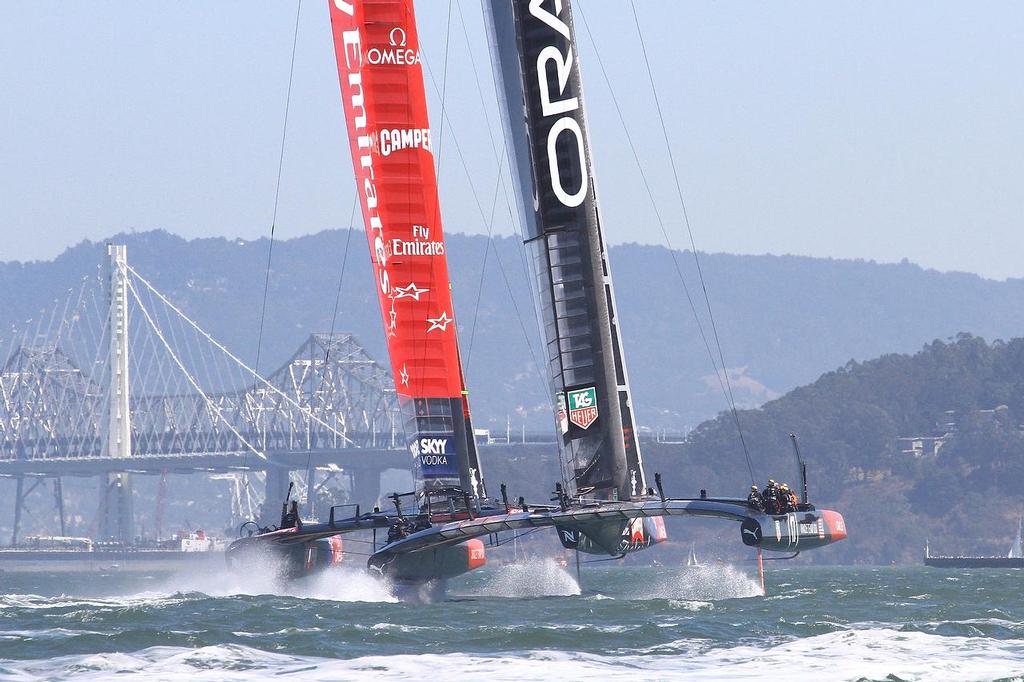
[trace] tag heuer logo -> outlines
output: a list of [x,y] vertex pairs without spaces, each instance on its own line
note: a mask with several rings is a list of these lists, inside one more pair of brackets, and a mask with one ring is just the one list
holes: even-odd
[[594,423],[598,417],[598,409],[595,387],[589,387],[568,392],[569,421],[582,429],[586,429]]

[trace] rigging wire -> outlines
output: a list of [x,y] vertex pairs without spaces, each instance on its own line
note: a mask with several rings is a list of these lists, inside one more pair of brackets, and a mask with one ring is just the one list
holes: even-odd
[[[712,331],[729,395],[730,404],[737,430],[745,451],[747,449],[737,410],[731,382],[727,370],[719,334],[699,256],[681,187],[677,166],[667,131],[667,127],[649,60],[643,33],[641,29],[634,0],[630,0],[632,12],[640,43],[648,78],[659,118],[662,134],[670,162],[675,186],[691,248],[691,253],[701,286]],[[673,250],[670,242],[669,249]]]
[[469,376],[472,355],[479,316],[480,307],[488,257],[491,248],[494,223],[495,210],[504,167],[499,155],[498,164],[498,174],[495,185],[490,214],[487,225],[488,229],[477,292],[470,337],[467,351],[466,372]]
[[722,392],[730,409],[730,414],[737,429],[744,457],[752,483],[756,481],[751,457],[740,424],[731,389],[725,386],[728,381],[728,373],[723,364],[720,370],[705,329],[690,291],[683,276],[675,250],[672,249],[671,242],[665,223],[658,208],[643,165],[640,159],[606,69],[598,46],[593,36],[581,5],[577,5],[586,32],[595,52],[598,63],[618,117],[623,128],[625,138],[637,165],[641,179],[669,251],[673,265],[696,323],[701,338]]
[[[354,221],[356,208],[358,204],[358,193],[354,198],[350,214],[348,231],[345,242],[339,278],[334,305],[324,363],[326,368],[329,358],[338,315],[340,308],[341,297],[347,264],[350,243],[352,234],[355,230]],[[321,387],[326,378],[326,374],[321,377]]]
[[[456,0],[457,7],[476,88],[491,147],[499,164],[510,163],[507,154],[507,140],[502,136],[502,150],[500,154],[494,139],[493,130],[495,126],[492,126],[476,63],[475,55],[461,8],[461,0]],[[519,223],[512,209],[512,202],[509,197],[509,190],[499,170],[499,180],[505,205],[508,210],[509,220],[513,233],[517,238],[520,246],[517,250],[525,282],[530,283],[532,279],[526,257],[524,245],[525,241],[518,227]],[[496,80],[492,79],[495,99],[498,104],[498,129],[503,129],[500,119],[502,114],[500,104],[501,98]],[[538,365],[537,370],[544,385],[543,393],[547,394],[548,388],[542,367]],[[528,285],[527,289],[535,306],[533,287]],[[482,3],[480,12],[484,11]],[[509,178],[512,177],[510,167]],[[510,298],[513,294],[509,290]],[[485,25],[487,20],[483,18]]]
[[[511,288],[504,266],[497,249],[495,249],[495,260],[498,265],[509,294],[509,298],[517,318],[533,362],[537,368],[544,366],[537,361],[537,356],[527,332],[523,317]],[[466,175],[468,184],[476,206],[482,220],[486,223],[486,215],[473,182],[473,176],[470,171],[457,137],[452,130],[450,136],[461,163],[463,170]],[[435,92],[439,90],[425,53],[421,48],[423,61]],[[448,120],[448,115],[442,106],[442,121]],[[546,384],[544,390],[545,395],[548,391]],[[538,373],[538,377],[543,382],[543,378]],[[448,121],[450,128],[452,122]]]
[[[330,356],[334,343],[334,336],[337,319],[340,307],[341,297],[345,275],[351,237],[355,229],[353,224],[359,196],[357,192],[353,199],[345,242],[337,289],[330,328],[326,341],[324,358],[319,390],[322,390],[327,378]],[[307,481],[307,498],[312,498],[315,494],[314,481]],[[310,472],[312,449],[307,454],[306,472]],[[310,396],[311,402],[316,393]],[[315,479],[315,469],[312,475]]]
[[302,0],[297,3],[288,81],[276,181],[270,237],[261,310],[255,362],[253,370],[255,375],[259,370],[261,353],[270,275],[280,194],[281,183],[290,105],[294,76],[294,68]]

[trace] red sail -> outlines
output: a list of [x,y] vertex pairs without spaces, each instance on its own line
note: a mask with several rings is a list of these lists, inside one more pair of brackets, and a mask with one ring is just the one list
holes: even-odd
[[399,394],[411,397],[458,397],[462,390],[453,311],[439,206],[418,39],[411,0],[357,1],[334,0],[330,5],[335,46],[352,156],[396,386]]
[[412,0],[329,0],[335,48],[353,163],[395,383],[416,468],[418,489],[456,484],[475,496],[484,493],[460,364],[439,203],[421,60]]

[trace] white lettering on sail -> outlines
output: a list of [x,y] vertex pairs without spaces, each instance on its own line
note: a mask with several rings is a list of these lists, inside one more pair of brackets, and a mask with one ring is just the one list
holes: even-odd
[[580,172],[581,181],[579,190],[571,195],[562,187],[556,149],[556,145],[559,134],[565,131],[571,133],[575,138],[577,146],[578,158],[582,164],[585,156],[582,132],[577,121],[569,116],[565,116],[554,123],[549,133],[547,147],[552,188],[557,198],[565,205],[571,207],[579,206],[585,199],[588,188],[588,182],[585,167]]
[[425,128],[417,129],[382,129],[378,134],[378,147],[382,156],[386,157],[393,153],[406,149],[415,148],[421,148],[427,151],[431,151],[431,143],[430,130]]
[[555,102],[551,102],[546,66],[548,62],[554,62],[558,78],[559,93],[563,93],[570,75],[573,60],[571,47],[564,57],[555,46],[546,46],[539,54],[537,60],[537,66],[543,117],[560,114],[578,109],[578,98],[574,97]]
[[555,9],[555,15],[540,7],[545,0],[531,0],[529,8],[530,14],[544,22],[547,25],[560,33],[568,40],[570,39],[570,32],[568,26],[558,18],[562,10],[562,4],[561,0],[554,0],[553,4]]
[[354,12],[354,8],[353,3],[342,0],[334,0],[334,4],[337,9],[349,15],[349,16],[353,16]]
[[[356,142],[359,153],[359,166],[362,173],[361,184],[369,218],[368,228],[373,236],[374,263],[381,292],[388,295],[390,288],[390,284],[387,263],[388,254],[382,234],[383,225],[377,210],[378,202],[371,151],[372,141],[367,129],[367,116],[361,71],[362,63],[361,39],[358,29],[343,32],[342,39],[346,68],[350,69],[346,79],[350,87],[350,105],[353,124],[356,134]],[[335,3],[339,9],[351,14],[351,5],[347,9]]]
[[368,62],[375,65],[383,64],[394,65],[410,65],[422,63],[418,52],[406,47],[407,39],[405,30],[400,27],[393,27],[389,33],[389,40],[390,46],[385,48],[373,47],[369,48],[366,54]]
[[[581,127],[572,114],[580,108],[578,96],[564,97],[574,65],[571,42],[563,53],[554,45],[545,46],[538,55],[536,64],[541,103],[541,114],[544,118],[561,115],[552,125],[548,132],[547,143],[549,174],[553,192],[560,202],[569,207],[576,207],[583,203],[588,193],[589,181],[586,164],[586,150]],[[576,143],[576,160],[579,166],[580,187],[574,192],[568,192],[562,184],[562,176],[558,165],[557,147],[558,137],[563,133],[572,134]],[[569,28],[558,16],[562,10],[562,0],[553,0],[554,14],[542,7],[544,0],[531,0],[529,7],[530,14],[561,34],[567,41],[572,40]],[[554,63],[558,87],[554,95],[548,77],[548,63]]]
[[391,238],[389,245],[389,256],[445,256],[445,245],[443,241],[430,241],[430,228],[422,225],[413,224],[412,229],[412,239]]

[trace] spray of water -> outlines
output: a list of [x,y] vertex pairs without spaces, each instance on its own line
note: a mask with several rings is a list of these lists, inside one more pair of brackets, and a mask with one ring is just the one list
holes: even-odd
[[580,594],[580,587],[575,578],[549,558],[537,558],[498,567],[486,582],[474,591],[474,596],[510,598],[524,598],[550,596],[567,596]]
[[705,565],[693,567],[666,569],[651,580],[637,587],[636,593],[629,596],[642,599],[663,599],[701,602],[761,596],[762,592],[759,583],[747,573],[730,565]]
[[308,577],[295,580],[288,580],[281,577],[283,573],[280,563],[271,556],[250,557],[243,572],[226,567],[201,572],[179,572],[169,577],[158,589],[158,594],[197,592],[212,597],[222,597],[242,595],[264,595],[268,594],[346,602],[397,602],[387,581],[367,573],[361,566],[355,565],[334,567]]

